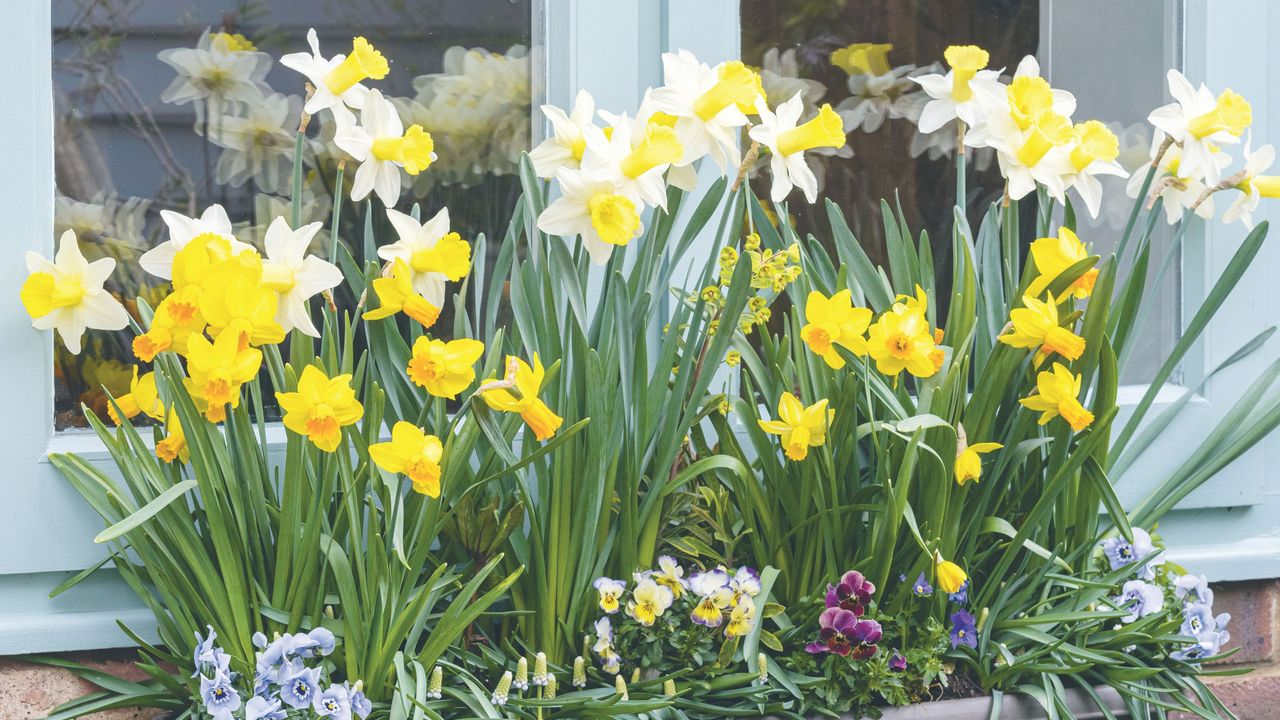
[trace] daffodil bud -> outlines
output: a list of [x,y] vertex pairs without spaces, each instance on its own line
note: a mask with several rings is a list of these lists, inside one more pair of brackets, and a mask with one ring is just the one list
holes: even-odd
[[629,700],[629,696],[626,682],[620,674],[615,676],[615,692],[621,696],[622,701],[626,701]]
[[331,619],[335,618],[334,610],[331,605],[325,605],[324,612],[325,616]]
[[499,706],[503,706],[508,702],[510,690],[513,682],[513,676],[511,671],[505,671],[501,677],[491,697],[492,703]]
[[433,699],[440,699],[442,696],[443,671],[441,666],[437,665],[433,667],[426,696]]
[[575,658],[573,668],[573,676],[572,683],[575,687],[584,688],[587,684],[586,679],[585,662],[584,657],[580,655]]

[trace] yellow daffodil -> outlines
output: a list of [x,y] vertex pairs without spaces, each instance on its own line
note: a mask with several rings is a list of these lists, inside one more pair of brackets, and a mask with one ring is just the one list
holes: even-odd
[[420,337],[415,342],[406,373],[412,382],[424,388],[433,396],[453,399],[475,380],[475,363],[484,354],[483,342],[471,339],[458,339],[447,342],[437,339]]
[[411,216],[388,208],[386,216],[398,235],[397,242],[378,248],[379,257],[388,262],[403,261],[413,273],[412,283],[415,290],[436,307],[443,307],[446,295],[446,281],[458,281],[467,275],[471,266],[471,246],[455,232],[450,232],[450,217],[447,207],[425,222],[420,223]]
[[725,625],[724,633],[727,638],[735,638],[745,636],[750,630],[754,621],[756,607],[753,600],[748,596],[742,596],[730,612],[728,620]]
[[58,250],[53,263],[33,251],[26,254],[26,262],[29,274],[20,291],[20,299],[35,328],[42,330],[54,329],[72,354],[79,354],[85,329],[118,330],[128,325],[128,315],[124,307],[102,287],[116,266],[113,259],[103,258],[90,263],[81,253],[74,230],[67,230],[60,238]]
[[443,452],[443,445],[438,437],[426,434],[424,430],[408,422],[400,421],[392,427],[392,441],[373,444],[369,446],[370,457],[377,466],[388,472],[404,474],[410,478],[414,490],[429,497],[439,498],[441,489],[441,460]]
[[417,321],[425,328],[433,327],[439,316],[441,310],[417,292],[413,286],[414,273],[408,264],[397,258],[390,267],[390,276],[373,279],[373,289],[379,300],[379,307],[364,313],[363,319],[368,320],[384,319],[400,312]]
[[1086,344],[1085,340],[1071,330],[1060,325],[1057,304],[1046,293],[1046,300],[1041,301],[1029,296],[1023,298],[1024,307],[1013,309],[1010,313],[1012,329],[998,338],[1000,342],[1013,347],[1027,349],[1038,349],[1033,362],[1038,366],[1049,354],[1056,353],[1069,360],[1076,360],[1082,355]]
[[904,370],[917,377],[926,378],[936,373],[940,366],[935,356],[936,342],[923,311],[910,309],[907,304],[898,302],[869,327],[868,353],[875,360],[878,371],[886,375],[895,376]]
[[794,461],[800,461],[806,459],[809,447],[817,447],[824,444],[827,431],[834,419],[834,410],[828,409],[828,399],[823,399],[805,408],[797,397],[788,392],[784,392],[778,402],[778,419],[770,421],[758,419],[759,427],[767,433],[779,435],[787,458]]
[[160,399],[154,372],[148,372],[139,376],[138,368],[134,366],[128,392],[116,398],[116,404],[124,416],[123,420],[117,412],[115,406],[108,404],[107,409],[109,418],[117,425],[122,424],[125,419],[131,419],[142,413],[158,421],[162,421],[165,416],[164,407]]
[[894,46],[888,43],[855,43],[832,52],[830,56],[830,62],[835,66],[840,68],[850,75],[861,74],[880,76],[886,75],[893,70],[888,61],[887,56]]
[[947,593],[956,593],[963,587],[968,578],[964,570],[953,562],[943,559],[940,553],[935,553],[935,573],[937,582],[940,589]]
[[1071,426],[1074,431],[1079,432],[1092,423],[1094,416],[1078,401],[1082,380],[1081,376],[1074,375],[1066,366],[1055,362],[1051,370],[1037,373],[1037,392],[1028,397],[1018,400],[1021,404],[1030,409],[1041,413],[1038,423],[1044,425],[1060,414]]
[[[1042,297],[1052,282],[1071,266],[1089,257],[1089,251],[1073,231],[1065,227],[1060,227],[1057,237],[1039,238],[1030,245],[1030,254],[1039,274],[1028,287],[1027,294],[1033,297]],[[1091,294],[1099,272],[1097,268],[1092,268],[1072,283],[1056,300],[1061,303],[1069,294],[1079,299],[1085,299]]]
[[204,232],[191,237],[181,248],[173,252],[168,261],[167,271],[171,276],[175,291],[190,288],[224,287],[236,278],[243,276],[255,284],[262,278],[262,259],[260,254],[250,246],[218,233]]
[[345,374],[329,378],[324,372],[309,364],[303,371],[295,392],[276,392],[276,399],[284,412],[283,423],[288,429],[298,434],[307,436],[321,450],[331,452],[336,449],[341,439],[341,428],[356,423],[363,415],[363,406],[356,400],[354,391],[350,385],[351,375]]
[[872,318],[872,313],[868,308],[853,308],[850,291],[846,288],[827,298],[817,291],[810,292],[806,300],[805,313],[806,324],[801,329],[801,337],[811,351],[821,356],[830,367],[840,370],[846,363],[835,347],[841,346],[860,356],[867,354],[867,344],[864,336]]
[[[554,413],[538,396],[545,377],[545,370],[535,352],[532,367],[521,358],[510,356],[506,358],[505,365],[508,369],[508,376],[504,381],[494,382],[494,387],[482,391],[482,396],[488,405],[495,410],[520,414],[525,423],[533,430],[537,440],[544,441],[552,438],[563,422],[562,418]],[[508,388],[512,386],[518,392],[512,393]],[[513,376],[510,370],[513,366],[515,370]]]
[[962,486],[970,481],[979,482],[981,475],[981,455],[1004,447],[999,443],[983,442],[968,444],[962,425],[958,428],[958,436],[957,453],[954,468],[954,476],[957,483]]
[[670,588],[658,584],[650,578],[640,577],[632,594],[632,599],[627,606],[627,613],[643,626],[651,626],[671,605],[674,597]]
[[205,414],[210,421],[217,422],[225,418],[225,406],[237,407],[240,399],[240,385],[255,378],[261,365],[262,352],[242,342],[245,333],[235,331],[223,333],[211,342],[201,335],[192,336],[188,344],[187,364],[191,382],[192,393],[208,404]]
[[277,320],[279,297],[277,293],[248,274],[238,274],[226,283],[217,282],[205,287],[200,298],[200,309],[208,326],[209,335],[216,338],[226,329],[233,328],[252,346],[281,343],[285,337],[284,329]]
[[184,463],[188,461],[190,454],[183,429],[176,412],[170,411],[165,426],[166,436],[155,443],[155,455],[164,462],[169,463],[179,460]]
[[186,355],[189,337],[202,334],[206,326],[199,302],[201,291],[200,287],[188,286],[176,291],[165,297],[155,309],[150,327],[147,332],[134,338],[132,345],[135,356],[145,362],[150,362],[161,352],[171,349],[179,354]]

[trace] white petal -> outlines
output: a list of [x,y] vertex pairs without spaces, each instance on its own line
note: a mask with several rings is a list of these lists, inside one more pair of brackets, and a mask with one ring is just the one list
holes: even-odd
[[112,331],[122,329],[128,325],[129,315],[123,306],[111,295],[103,290],[98,292],[86,294],[80,307],[86,327],[95,329]]
[[335,265],[315,256],[308,256],[303,262],[301,269],[295,272],[295,285],[291,290],[291,294],[306,299],[323,291],[334,288],[342,282],[343,276],[341,272]]
[[374,183],[375,192],[386,206],[390,207],[395,205],[398,201],[401,190],[401,177],[399,168],[389,162],[378,162]]
[[569,199],[561,197],[548,205],[538,217],[537,226],[542,232],[552,235],[570,237],[584,232],[584,228],[590,228],[590,215],[585,206],[573,202]]
[[926,134],[933,133],[941,128],[956,117],[956,110],[954,101],[942,99],[935,99],[927,104],[922,111],[918,125],[919,132]]
[[[419,248],[419,232],[422,226],[410,215],[387,207],[386,213],[389,220],[401,241],[397,244],[404,245],[410,254]],[[392,260],[390,256],[383,259]]]
[[167,280],[172,279],[172,264],[178,249],[171,240],[160,244],[144,253],[139,259],[139,265],[146,271],[152,275]]
[[375,166],[379,162],[370,160],[361,163],[354,176],[351,192],[351,200],[357,202],[362,200],[367,197],[374,187],[375,175],[377,171]]

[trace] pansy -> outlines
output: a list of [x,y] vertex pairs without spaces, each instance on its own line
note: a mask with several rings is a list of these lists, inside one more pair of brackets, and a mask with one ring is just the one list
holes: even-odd
[[744,636],[749,632],[754,622],[756,611],[756,605],[750,596],[743,596],[730,612],[724,630],[725,637],[730,639]]
[[723,621],[723,610],[729,606],[733,597],[733,591],[728,588],[730,577],[723,569],[717,569],[693,574],[689,580],[689,591],[699,599],[690,616],[695,623],[708,627],[718,627]]
[[1178,599],[1201,603],[1212,606],[1214,599],[1214,594],[1208,583],[1207,578],[1203,575],[1194,576],[1186,573],[1174,579],[1173,586],[1175,595]]
[[864,659],[874,656],[878,649],[876,644],[882,635],[881,627],[876,621],[859,618],[850,611],[837,607],[829,607],[823,611],[819,618],[819,637],[817,641],[808,643],[805,649],[812,654],[831,653],[856,659]]
[[564,110],[552,105],[542,105],[541,110],[551,124],[552,134],[528,153],[536,175],[543,178],[555,177],[559,169],[579,169],[586,147],[584,129],[592,124],[595,114],[595,101],[587,89],[580,89],[576,97],[573,106],[567,115]]
[[963,645],[973,648],[977,648],[978,634],[974,617],[965,610],[959,610],[950,616],[951,624],[950,637],[951,645],[953,649]]
[[1157,549],[1149,533],[1141,528],[1135,526],[1132,530],[1132,544],[1120,535],[1102,540],[1101,547],[1113,571],[1129,565],[1147,557],[1152,558],[1142,567],[1137,569],[1135,574],[1142,579],[1150,581],[1155,579],[1155,568],[1164,564],[1164,552],[1153,555]]
[[961,605],[967,603],[969,590],[972,581],[967,578],[955,592],[948,593],[948,600]]
[[351,706],[348,691],[344,686],[334,684],[316,695],[312,702],[312,707],[318,716],[335,720],[351,720]]
[[756,107],[761,122],[749,130],[749,137],[770,151],[770,169],[773,179],[770,196],[774,202],[782,202],[794,188],[800,188],[809,204],[817,200],[818,182],[816,176],[805,160],[805,151],[821,148],[841,148],[847,143],[842,119],[829,104],[823,104],[814,118],[800,124],[803,102],[801,93],[797,92],[792,98],[778,105],[775,114],[763,99],[756,99]]
[[616,613],[620,607],[620,599],[626,587],[627,582],[602,576],[593,580],[593,586],[599,594],[599,608],[609,614]]
[[933,587],[928,583],[925,572],[922,571],[912,586],[912,594],[922,597],[931,595],[933,591]]
[[736,570],[728,585],[733,594],[731,604],[735,605],[745,597],[754,597],[759,594],[762,588],[759,575],[753,568],[743,566]]
[[217,635],[212,626],[208,624],[207,629],[208,635],[202,638],[198,632],[195,633],[196,645],[193,651],[193,664],[195,671],[192,676],[194,678],[202,672],[210,669],[216,673],[228,673],[230,658],[221,648],[215,645]]
[[232,686],[230,677],[224,670],[218,670],[212,678],[202,675],[200,679],[200,696],[205,706],[205,710],[213,720],[233,720],[233,713],[240,708],[242,701],[238,691]]
[[677,601],[687,589],[687,583],[684,577],[685,571],[672,556],[664,555],[658,557],[658,569],[651,575],[658,584],[669,587]]
[[736,130],[748,124],[746,114],[764,94],[759,75],[739,61],[726,61],[713,68],[700,61],[687,49],[672,53],[663,53],[664,85],[652,91],[652,100],[658,109],[676,118],[673,129],[688,161],[710,154],[723,173],[735,169],[741,161]]
[[354,175],[351,191],[351,199],[358,202],[374,191],[385,206],[392,207],[398,200],[402,189],[401,168],[410,176],[416,176],[436,160],[433,138],[419,125],[410,125],[406,130],[394,105],[375,89],[368,92],[358,122],[350,111],[340,105],[333,107],[337,128],[333,141],[360,163]]
[[280,685],[280,698],[286,705],[299,710],[309,708],[320,693],[319,685],[321,668],[309,668],[304,665],[301,660],[295,660],[283,669]]
[[1208,185],[1214,185],[1220,181],[1220,168],[1211,158],[1221,144],[1238,143],[1241,135],[1252,123],[1251,105],[1243,97],[1229,89],[1216,96],[1202,83],[1197,89],[1177,69],[1170,69],[1167,74],[1169,90],[1176,102],[1154,109],[1148,117],[1149,122],[1178,143],[1181,149],[1181,174],[1203,178]]
[[398,238],[396,242],[378,248],[378,255],[382,260],[393,263],[398,260],[404,262],[413,273],[412,287],[433,306],[439,308],[444,307],[446,281],[459,281],[469,273],[472,264],[470,244],[461,238],[459,234],[450,230],[450,216],[447,208],[443,208],[428,221],[420,223],[410,215],[387,208],[387,218],[395,230]]
[[267,228],[264,241],[266,255],[262,264],[262,284],[278,294],[276,322],[287,332],[295,328],[312,337],[321,336],[312,320],[308,302],[312,296],[335,287],[343,280],[342,273],[335,265],[307,252],[313,238],[323,225],[317,221],[293,230],[283,217],[276,217]]
[[855,616],[861,617],[865,613],[867,606],[876,590],[875,585],[856,570],[850,570],[844,574],[836,585],[828,584],[825,599],[826,607],[838,607],[853,612]]
[[649,578],[637,575],[636,580],[636,585],[632,592],[632,600],[628,602],[627,613],[640,624],[646,626],[652,626],[657,618],[661,616],[673,603],[674,597],[670,588],[658,584]]
[[1121,596],[1112,599],[1117,608],[1126,610],[1130,613],[1121,620],[1126,623],[1130,623],[1140,618],[1159,612],[1164,607],[1164,594],[1160,586],[1138,579],[1125,582],[1121,589]]
[[363,108],[369,89],[361,82],[367,79],[381,80],[389,72],[389,65],[384,56],[363,37],[354,37],[352,43],[353,47],[350,55],[338,54],[328,59],[321,54],[316,31],[312,27],[307,34],[307,41],[312,52],[289,53],[280,58],[281,64],[303,74],[315,89],[305,106],[306,113],[315,114],[325,108],[340,107],[344,105],[357,109]]
[[[596,640],[592,647],[592,651],[599,657],[603,670],[608,673],[615,674],[619,672],[621,659],[613,645],[613,629],[608,617],[603,617],[596,621],[594,627],[596,636]],[[575,664],[575,679],[576,677],[576,662]]]
[[888,668],[894,672],[904,672],[907,668],[907,660],[901,655],[897,649],[894,649],[890,658],[888,661]]
[[245,705],[245,720],[286,720],[287,712],[282,708],[281,701],[278,697],[265,697],[261,695],[255,695],[249,699]]
[[27,252],[26,263],[29,274],[20,291],[20,299],[35,328],[41,330],[55,329],[71,354],[78,354],[81,348],[81,339],[86,329],[119,330],[128,325],[129,317],[125,309],[103,286],[115,267],[115,261],[109,257],[90,262],[81,253],[75,233],[69,230],[61,235],[58,251],[52,262],[34,252]]

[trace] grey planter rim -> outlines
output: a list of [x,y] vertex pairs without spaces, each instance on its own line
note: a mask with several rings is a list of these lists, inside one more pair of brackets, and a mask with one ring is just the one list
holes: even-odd
[[[971,698],[945,700],[884,709],[882,720],[986,720],[991,717],[993,701],[991,695]],[[1044,710],[1033,698],[1023,695],[1006,693],[1002,698],[999,716],[1000,720],[1038,720],[1046,717]],[[1096,720],[1107,717],[1097,706],[1092,697],[1082,689],[1074,688],[1066,690],[1064,701],[1076,720]],[[1117,718],[1129,718],[1128,712],[1121,695],[1111,687],[1099,686],[1094,690],[1113,716]],[[840,720],[861,720],[846,714]]]

